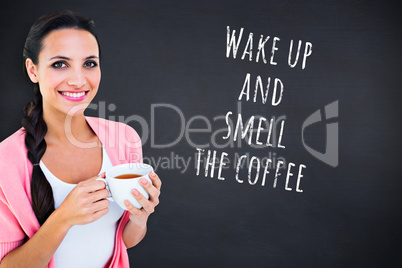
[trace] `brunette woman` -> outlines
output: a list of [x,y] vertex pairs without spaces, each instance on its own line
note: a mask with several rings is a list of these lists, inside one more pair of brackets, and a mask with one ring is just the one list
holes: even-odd
[[100,64],[100,49],[92,20],[71,11],[65,10],[46,15],[38,19],[31,28],[25,43],[23,55],[24,70],[34,85],[34,99],[24,107],[25,115],[22,122],[22,128],[0,143],[0,267],[129,267],[128,257],[126,249],[132,247],[141,241],[145,235],[148,216],[152,213],[159,200],[161,181],[155,173],[150,174],[153,185],[144,179],[141,183],[151,197],[147,200],[136,189],[131,192],[143,207],[139,210],[126,201],[126,211],[106,199],[108,195],[104,182],[95,179],[104,176],[104,171],[117,164],[136,162],[142,162],[141,140],[135,131],[125,124],[92,117],[85,116],[84,111],[97,93],[101,77]]

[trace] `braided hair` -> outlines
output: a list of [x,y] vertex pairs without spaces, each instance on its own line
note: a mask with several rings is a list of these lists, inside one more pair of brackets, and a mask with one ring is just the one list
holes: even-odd
[[[40,85],[34,82],[34,95],[33,100],[25,105],[24,110],[24,117],[22,120],[22,126],[25,131],[25,145],[28,150],[27,156],[33,167],[31,182],[31,193],[33,210],[41,226],[55,209],[53,193],[51,186],[40,168],[39,163],[46,150],[46,146],[45,136],[47,132],[47,125],[43,118],[43,111],[42,96],[40,92]],[[23,52],[23,70],[26,75],[27,73],[25,62],[29,57],[35,65],[38,64],[38,56],[43,44],[43,40],[51,31],[72,28],[85,30],[89,32],[96,38],[100,55],[100,49],[98,40],[96,35],[94,21],[70,10],[61,10],[41,17],[33,24],[27,36]]]

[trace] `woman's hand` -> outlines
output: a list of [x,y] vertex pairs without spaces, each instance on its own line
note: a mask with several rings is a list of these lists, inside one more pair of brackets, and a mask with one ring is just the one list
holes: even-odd
[[109,194],[105,187],[105,182],[95,180],[100,177],[104,178],[106,173],[103,173],[98,176],[93,177],[87,180],[78,183],[67,196],[60,206],[56,209],[62,217],[64,217],[65,222],[68,226],[88,224],[97,220],[108,213],[109,200],[105,199]]
[[130,222],[139,227],[145,226],[149,215],[155,211],[155,207],[159,204],[159,198],[161,186],[162,183],[157,174],[153,172],[149,172],[149,177],[152,182],[152,184],[144,178],[140,178],[140,183],[144,189],[149,193],[149,199],[147,199],[137,190],[133,188],[132,193],[136,200],[142,205],[141,209],[134,207],[127,199],[125,202],[126,207],[130,213],[129,218],[130,216]]

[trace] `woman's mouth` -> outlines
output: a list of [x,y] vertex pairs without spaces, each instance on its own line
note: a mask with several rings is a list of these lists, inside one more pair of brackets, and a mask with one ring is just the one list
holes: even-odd
[[72,91],[57,91],[66,99],[72,101],[80,101],[84,100],[86,96],[89,91],[78,91],[80,92]]

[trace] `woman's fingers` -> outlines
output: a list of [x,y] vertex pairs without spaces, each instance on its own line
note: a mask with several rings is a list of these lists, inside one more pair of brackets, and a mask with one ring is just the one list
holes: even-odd
[[[154,212],[155,211],[155,207],[157,206],[159,202],[158,195],[151,196],[151,193],[150,196],[151,197],[149,200],[142,195],[137,189],[133,189],[131,193],[138,202],[142,207],[142,209],[139,209],[135,207],[127,200],[125,201],[125,205],[132,214],[137,214],[142,212],[148,214],[148,215]],[[152,191],[150,192],[158,191],[156,188],[151,185],[153,189],[149,189]],[[148,184],[150,185],[149,181]]]
[[102,200],[108,197],[109,195],[109,191],[105,189],[102,189],[89,193],[89,202],[96,202],[100,200]]
[[159,177],[155,172],[151,171],[149,174],[149,178],[151,179],[152,183],[155,187],[155,189],[156,187],[159,191],[161,188],[162,183]]
[[105,182],[101,180],[97,180],[98,178],[102,178],[98,176],[96,176],[87,180],[79,182],[76,186],[82,188],[83,191],[90,193],[90,192],[94,192],[101,189],[105,189],[106,187],[106,186]]
[[109,207],[110,203],[111,202],[107,199],[103,199],[101,200],[93,203],[93,204],[91,208],[94,212],[96,212],[104,209]]
[[91,222],[93,222],[97,220],[106,215],[109,211],[108,207],[107,207],[105,208],[104,208],[100,210],[95,211],[91,216]]
[[147,191],[150,197],[149,199],[155,206],[159,204],[159,200],[160,190],[154,185],[150,183],[149,182],[149,181],[144,178],[141,178],[140,181],[141,186]]
[[142,210],[135,207],[127,200],[126,201],[125,199],[124,204],[129,212],[130,212],[130,214],[134,215],[138,215],[143,213],[145,212],[141,211]]
[[149,200],[144,197],[137,189],[133,189],[132,192],[133,195],[136,199],[141,205],[143,210],[147,213],[150,214],[154,212],[156,206],[159,201],[155,202],[153,202],[150,198]]
[[161,186],[162,183],[157,174],[153,172],[150,172],[149,175],[150,180],[151,178],[152,184],[147,180],[145,178],[141,178],[139,182],[140,182],[141,186],[146,190],[150,197],[149,200],[144,197],[138,190],[134,189],[132,190],[132,194],[141,205],[142,206],[144,211],[145,211],[149,214],[153,213],[155,211],[155,207],[159,204],[159,198]]

